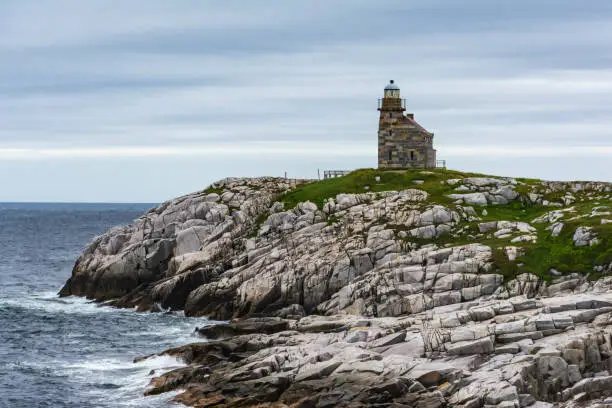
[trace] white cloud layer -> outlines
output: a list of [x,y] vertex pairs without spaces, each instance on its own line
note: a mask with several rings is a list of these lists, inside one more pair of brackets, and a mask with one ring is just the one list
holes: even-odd
[[[137,146],[70,148],[0,148],[0,160],[85,159],[126,158],[145,158],[216,157],[223,156],[229,159],[242,160],[253,156],[264,157],[279,156],[297,158],[302,158],[306,161],[323,157],[330,158],[372,158],[372,144],[359,143],[319,142],[315,144],[310,143],[264,142],[249,142],[238,145],[227,143],[213,143],[205,145],[177,146]],[[441,148],[447,158],[462,157],[487,158],[523,158],[601,157],[608,158],[612,157],[612,146],[565,146],[561,147],[531,146],[527,148],[482,145],[475,147],[455,145],[445,145]]]
[[217,157],[221,155],[236,158],[255,155],[262,156],[271,156],[278,155],[310,158],[323,156],[334,157],[351,156],[349,157],[359,156],[366,157],[371,155],[371,146],[355,145],[348,146],[334,142],[319,142],[316,146],[308,143],[263,142],[258,143],[249,142],[238,145],[227,143],[215,143],[204,145],[178,146],[133,146],[111,147],[63,148],[10,148],[0,149],[0,160],[40,160],[49,159],[118,158],[178,157]]

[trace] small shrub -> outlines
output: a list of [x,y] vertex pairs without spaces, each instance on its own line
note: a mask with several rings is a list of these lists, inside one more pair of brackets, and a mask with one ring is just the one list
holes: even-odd
[[213,185],[211,185],[204,190],[205,193],[210,194],[215,193],[220,195],[224,193],[226,191]]

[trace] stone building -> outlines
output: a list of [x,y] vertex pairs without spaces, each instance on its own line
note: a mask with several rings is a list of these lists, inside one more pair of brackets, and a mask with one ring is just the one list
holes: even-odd
[[415,121],[414,114],[409,113],[405,114],[405,99],[400,98],[400,88],[391,80],[384,90],[384,97],[379,99],[378,108],[380,115],[378,135],[378,168],[431,168],[436,167],[436,151],[433,147],[433,133],[429,132]]

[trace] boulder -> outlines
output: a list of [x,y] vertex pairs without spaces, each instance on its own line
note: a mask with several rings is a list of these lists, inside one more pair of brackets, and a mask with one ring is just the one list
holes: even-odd
[[209,339],[216,339],[232,337],[245,334],[256,334],[261,333],[270,334],[290,329],[291,321],[277,317],[262,317],[258,318],[250,318],[242,320],[237,320],[227,323],[205,325],[197,330],[198,334]]
[[493,342],[489,337],[486,337],[481,339],[475,340],[460,341],[452,344],[446,348],[447,354],[452,355],[462,355],[485,354],[489,354],[496,350],[495,349]]
[[447,196],[454,200],[460,200],[464,203],[468,205],[483,206],[487,206],[488,203],[487,198],[484,193],[470,193],[466,194],[452,194]]
[[372,348],[383,347],[401,343],[405,341],[406,336],[406,332],[405,330],[398,333],[391,334],[378,339],[373,341],[369,343],[368,347]]
[[574,245],[578,247],[581,246],[591,246],[596,245],[599,241],[597,237],[597,234],[593,231],[591,227],[578,227],[575,232],[573,236]]
[[296,382],[318,379],[325,377],[329,375],[337,368],[342,365],[342,362],[330,360],[318,363],[310,363],[303,366],[299,369],[295,378]]

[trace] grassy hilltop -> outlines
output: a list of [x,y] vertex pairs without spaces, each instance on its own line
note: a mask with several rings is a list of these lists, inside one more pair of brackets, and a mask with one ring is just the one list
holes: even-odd
[[[552,279],[551,268],[561,273],[580,272],[596,280],[600,275],[593,266],[610,264],[612,260],[612,223],[606,223],[606,218],[612,218],[612,195],[609,191],[599,193],[588,187],[589,182],[563,182],[553,183],[535,179],[516,178],[508,179],[519,197],[505,204],[474,206],[478,217],[472,221],[461,220],[462,224],[454,228],[461,233],[446,234],[426,241],[442,245],[457,245],[476,242],[487,245],[494,249],[495,267],[509,279],[521,273],[530,272],[546,280]],[[299,186],[280,197],[286,209],[295,207],[299,202],[311,201],[321,208],[327,200],[339,194],[377,192],[415,188],[426,191],[429,195],[426,205],[438,204],[453,208],[457,200],[448,196],[458,193],[457,189],[465,178],[501,178],[493,176],[442,169],[381,170],[371,169],[360,169],[342,177],[312,182]],[[509,244],[509,239],[497,238],[492,234],[480,232],[479,224],[491,221],[527,222],[537,230],[533,233],[538,239],[534,242],[528,241]],[[550,212],[564,210],[561,220],[565,225],[558,236],[552,236],[549,222],[532,222]],[[590,227],[599,239],[595,245],[575,246],[573,237],[578,227]],[[512,263],[504,254],[504,246],[515,245],[522,254]],[[405,240],[420,241],[425,241],[408,236]],[[469,193],[476,191],[471,189],[460,192]],[[393,226],[398,230],[402,226]]]

